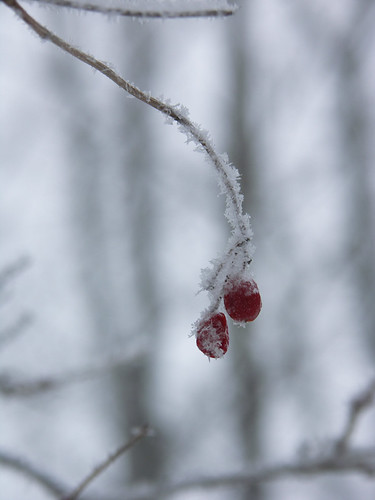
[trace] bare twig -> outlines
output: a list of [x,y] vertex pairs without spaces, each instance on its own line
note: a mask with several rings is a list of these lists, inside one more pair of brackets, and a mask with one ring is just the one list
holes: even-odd
[[0,464],[22,474],[23,475],[33,480],[54,496],[58,498],[66,492],[67,488],[58,480],[50,474],[38,467],[34,465],[27,460],[4,450],[0,450]]
[[103,14],[135,18],[164,19],[192,18],[207,17],[225,17],[233,15],[236,10],[235,6],[228,6],[224,8],[217,8],[190,10],[170,10],[161,8],[157,10],[152,10],[142,9],[138,10],[134,9],[128,9],[120,7],[112,7],[98,4],[77,2],[73,0],[28,0],[34,3],[54,5],[55,6],[77,10]]
[[31,324],[33,319],[30,313],[23,313],[14,324],[0,331],[0,347],[1,349],[9,343],[16,339],[20,335],[25,332],[25,329]]
[[10,282],[29,267],[31,263],[30,259],[26,256],[21,257],[11,264],[10,264],[3,268],[0,272],[0,291],[7,286],[9,282]]
[[100,364],[84,367],[76,370],[55,375],[51,375],[34,379],[26,378],[23,379],[12,374],[0,372],[0,394],[9,397],[25,397],[34,396],[46,392],[59,389],[65,386],[75,383],[90,380],[103,375],[105,373],[118,367],[127,365],[132,362],[138,360],[144,353],[144,348],[141,346],[121,357],[113,358],[100,362]]
[[[10,264],[2,268],[0,272],[0,293],[4,293],[6,287],[31,265],[31,259],[27,256],[22,256]],[[3,327],[0,331],[0,348],[2,348],[8,343],[17,338],[20,334],[24,332],[26,327],[29,326],[32,320],[32,316],[28,313],[23,313],[13,324],[7,327]],[[4,300],[4,295],[1,295],[1,299]]]
[[[339,457],[335,454],[321,455],[305,460],[297,459],[291,462],[282,462],[278,464],[260,467],[254,470],[244,472],[196,477],[179,481],[166,481],[163,485],[143,484],[140,488],[135,485],[126,489],[120,495],[101,495],[97,493],[89,496],[96,500],[149,500],[160,498],[165,499],[171,495],[189,490],[200,489],[208,490],[227,487],[237,487],[269,483],[292,477],[306,478],[336,474],[356,474],[371,478],[375,478],[375,448],[362,448],[360,449],[348,449],[344,456]],[[75,500],[85,487],[123,453],[148,434],[148,428],[142,428],[140,432],[93,471],[80,485],[81,489],[76,488],[70,495],[61,497],[68,488],[48,473],[39,469],[27,461],[0,450],[0,464],[7,466],[33,479],[55,496],[65,500]]]
[[149,426],[145,425],[135,431],[133,435],[128,442],[116,450],[115,452],[108,456],[108,458],[98,465],[87,477],[82,480],[79,484],[71,493],[65,496],[60,500],[76,500],[87,486],[101,474],[115,461],[121,456],[125,453],[143,438],[150,434],[150,430]]
[[363,391],[354,398],[350,403],[349,409],[346,421],[340,437],[336,441],[336,453],[339,455],[345,452],[349,444],[349,442],[358,423],[359,418],[368,407],[373,404],[375,395],[375,380],[372,380]]
[[[135,485],[125,490],[121,496],[108,496],[102,497],[96,494],[92,498],[99,500],[151,500],[157,498],[165,498],[178,492],[196,489],[212,489],[237,486],[254,485],[271,482],[290,477],[313,477],[330,474],[357,474],[375,479],[375,447],[369,447],[355,448],[349,445],[349,440],[358,422],[359,416],[372,404],[375,394],[375,381],[371,381],[367,388],[352,400],[348,417],[341,436],[333,445],[304,458],[300,456],[292,462],[282,462],[278,464],[260,466],[256,469],[238,473],[225,474],[196,477],[179,481],[168,481],[161,485],[149,484],[139,488]],[[49,474],[32,465],[27,461],[0,450],[0,463],[32,478],[56,496],[66,495],[67,488]],[[61,500],[76,500],[85,488],[120,456],[133,446],[150,432],[148,426],[142,426],[128,442],[117,450],[99,465],[67,496],[63,496]]]
[[151,487],[146,491],[135,491],[130,489],[125,491],[122,497],[128,500],[151,500],[157,498],[166,498],[170,495],[185,491],[197,489],[205,489],[207,490],[226,487],[230,487],[253,486],[272,482],[291,477],[303,477],[307,478],[321,475],[336,474],[350,474],[354,473],[368,477],[375,477],[375,450],[371,449],[363,449],[348,454],[340,460],[335,456],[318,458],[303,462],[299,460],[293,462],[261,467],[255,471],[251,471],[235,474],[221,474],[218,476],[208,476],[167,483],[160,487]]

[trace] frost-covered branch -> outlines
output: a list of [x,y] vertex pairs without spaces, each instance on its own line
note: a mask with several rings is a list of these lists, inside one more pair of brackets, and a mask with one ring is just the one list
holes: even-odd
[[205,153],[217,172],[221,193],[225,195],[226,201],[226,208],[225,215],[232,228],[232,233],[228,245],[227,250],[222,257],[212,262],[213,267],[205,272],[202,281],[202,288],[209,291],[211,306],[201,315],[204,317],[210,315],[217,309],[221,299],[227,274],[241,272],[245,275],[246,268],[252,260],[254,248],[251,243],[252,233],[249,214],[243,213],[243,196],[240,192],[239,174],[237,169],[230,163],[226,155],[217,152],[208,133],[190,119],[186,108],[180,105],[172,105],[164,100],[158,99],[143,91],[121,77],[107,65],[88,54],[74,47],[39,23],[22,8],[16,0],[0,0],[13,10],[41,39],[49,41],[74,57],[95,69],[111,80],[118,86],[134,97],[157,110],[166,116],[169,123],[177,123],[179,128],[187,137],[187,142],[194,142],[199,150]]
[[98,3],[98,4],[86,2],[83,3],[72,0],[28,0],[29,2],[41,4],[46,4],[76,10],[118,16],[145,19],[168,19],[189,18],[212,17],[225,17],[233,15],[236,10],[236,6],[231,6],[194,9],[189,8],[183,9],[180,7],[177,9],[163,8],[162,5],[157,9],[152,10],[148,9],[140,9],[108,6]]
[[74,47],[39,23],[22,8],[16,0],[0,0],[7,5],[36,33],[44,40],[49,41],[74,57],[97,70],[131,95],[164,114],[168,119],[178,123],[181,131],[186,134],[188,140],[196,143],[199,149],[205,152],[213,164],[220,178],[222,191],[227,195],[227,217],[237,234],[247,239],[249,232],[249,223],[248,216],[242,213],[242,203],[243,197],[240,193],[240,188],[238,180],[239,175],[237,170],[229,162],[227,157],[216,152],[207,132],[203,130],[189,119],[187,110],[183,106],[170,104],[152,96],[148,92],[144,92],[131,83],[121,77],[107,65],[88,54]]

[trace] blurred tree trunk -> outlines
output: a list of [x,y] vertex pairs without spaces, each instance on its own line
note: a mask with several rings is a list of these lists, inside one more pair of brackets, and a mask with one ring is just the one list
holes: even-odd
[[325,17],[318,15],[308,3],[295,2],[292,9],[297,16],[297,25],[303,28],[304,35],[315,48],[321,51],[320,56],[326,65],[330,73],[334,74],[336,87],[336,99],[333,118],[336,122],[336,128],[338,132],[338,147],[337,156],[340,167],[340,173],[347,183],[347,197],[344,208],[347,224],[344,230],[347,236],[342,253],[348,269],[352,272],[351,280],[355,297],[358,322],[358,332],[365,340],[365,350],[375,357],[375,311],[373,305],[373,299],[375,292],[375,266],[374,262],[375,248],[375,205],[373,201],[374,194],[370,146],[372,140],[371,127],[373,120],[372,107],[366,95],[366,79],[363,71],[366,58],[372,51],[374,4],[368,0],[354,0],[346,8],[349,18],[346,29],[334,30]]
[[[58,84],[59,90],[74,109],[77,119],[69,121],[66,133],[68,137],[69,178],[71,190],[71,209],[73,225],[73,237],[82,278],[82,288],[92,326],[93,338],[99,352],[109,353],[121,336],[131,340],[148,335],[147,344],[150,348],[143,357],[136,362],[115,370],[111,378],[103,383],[98,403],[105,411],[105,434],[114,433],[119,444],[127,440],[132,428],[146,423],[156,427],[153,415],[154,392],[153,383],[159,329],[158,296],[155,273],[156,220],[157,207],[155,206],[152,176],[155,160],[152,150],[153,137],[149,117],[152,111],[143,104],[126,98],[125,92],[113,91],[113,101],[106,104],[90,99],[77,63],[68,61],[67,67],[54,59],[51,63],[51,70]],[[125,22],[126,29],[120,39],[112,39],[113,47],[125,46],[123,64],[118,72],[144,89],[152,88],[154,42],[150,25],[140,28],[137,23]],[[120,480],[152,480],[158,477],[163,467],[163,456],[158,445],[159,441],[157,437],[144,441],[127,455],[127,470]],[[103,106],[113,118],[113,129],[107,130],[102,123]],[[112,406],[108,408],[102,401],[110,401]],[[115,37],[121,31],[114,29]]]
[[[238,169],[242,179],[241,184],[244,195],[244,210],[250,214],[254,213],[256,205],[257,180],[256,169],[257,162],[256,143],[257,138],[253,128],[253,121],[250,115],[252,92],[252,48],[249,42],[249,35],[251,3],[244,1],[240,3],[240,14],[231,19],[227,33],[227,42],[229,59],[228,64],[228,71],[232,78],[230,90],[231,99],[228,114],[231,134],[228,147],[230,158]],[[238,441],[242,446],[243,461],[247,464],[257,464],[262,456],[262,425],[263,369],[254,352],[254,346],[251,341],[251,328],[250,324],[245,331],[241,330],[232,343],[233,361],[232,371],[235,400],[233,406],[236,410]],[[243,499],[259,500],[263,497],[261,485],[254,485],[244,489],[241,495]]]
[[[106,250],[106,222],[102,208],[105,201],[102,188],[102,183],[105,172],[103,168],[103,145],[100,135],[100,121],[98,117],[98,110],[85,87],[85,70],[80,63],[58,53],[49,61],[49,70],[60,99],[67,103],[66,123],[62,135],[66,140],[67,176],[71,191],[72,238],[76,249],[79,269],[88,310],[90,314],[94,330],[98,336],[112,336],[114,314],[111,296],[111,281],[108,269],[108,262]],[[56,14],[51,12],[55,22],[60,22],[62,30],[64,26]]]
[[[160,309],[157,276],[157,248],[159,239],[157,222],[158,204],[156,200],[153,179],[158,166],[153,145],[154,135],[150,121],[150,114],[154,112],[143,104],[131,102],[124,99],[117,104],[121,114],[118,118],[119,128],[117,135],[120,147],[124,137],[126,138],[126,152],[122,162],[123,210],[125,214],[124,236],[128,241],[130,253],[129,260],[133,272],[128,287],[135,300],[137,314],[139,318],[139,329],[134,335],[147,336],[146,340],[148,347],[146,355],[137,363],[123,369],[115,382],[117,392],[124,416],[124,432],[126,423],[133,425],[147,423],[156,428],[156,437],[143,441],[142,446],[134,448],[129,458],[130,472],[129,478],[133,481],[158,479],[163,469],[166,436],[159,437],[162,430],[155,420],[154,406],[157,396],[153,382],[158,358],[156,354],[160,340]],[[143,26],[140,31],[138,23],[127,23],[121,42],[126,48],[126,73],[141,88],[145,90],[152,89],[155,55],[155,39],[151,25]],[[165,446],[159,446],[162,438]]]
[[356,286],[359,333],[364,333],[366,351],[370,352],[373,359],[375,358],[375,311],[373,304],[375,293],[375,213],[373,171],[369,146],[373,140],[370,125],[373,121],[372,108],[365,94],[366,87],[363,70],[368,48],[367,42],[371,37],[373,25],[366,25],[366,19],[371,18],[373,7],[367,0],[357,2],[353,12],[350,28],[336,45],[337,49],[337,118],[339,132],[340,160],[345,177],[348,181],[348,196],[346,206],[348,262],[352,270],[352,282]]

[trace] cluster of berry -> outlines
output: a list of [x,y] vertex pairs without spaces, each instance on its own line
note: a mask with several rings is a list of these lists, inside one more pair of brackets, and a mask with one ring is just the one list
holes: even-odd
[[[254,280],[242,280],[237,278],[228,281],[225,286],[224,291],[224,305],[227,313],[234,321],[243,323],[253,321],[259,315],[262,305],[261,299],[257,285]],[[222,312],[217,312],[201,321],[196,330],[196,343],[199,349],[206,355],[211,358],[220,358],[227,352],[229,344],[229,335],[226,317]]]

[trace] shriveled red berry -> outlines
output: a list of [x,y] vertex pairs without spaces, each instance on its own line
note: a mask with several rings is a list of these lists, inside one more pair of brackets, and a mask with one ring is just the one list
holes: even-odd
[[227,284],[224,293],[224,304],[227,312],[232,319],[239,322],[247,322],[255,320],[259,314],[262,306],[261,298],[259,292],[257,284],[252,280],[243,280],[237,279]]
[[226,353],[229,345],[229,338],[228,327],[225,315],[222,313],[216,313],[200,324],[197,329],[196,339],[196,343],[199,349],[207,356],[213,358],[220,358]]

